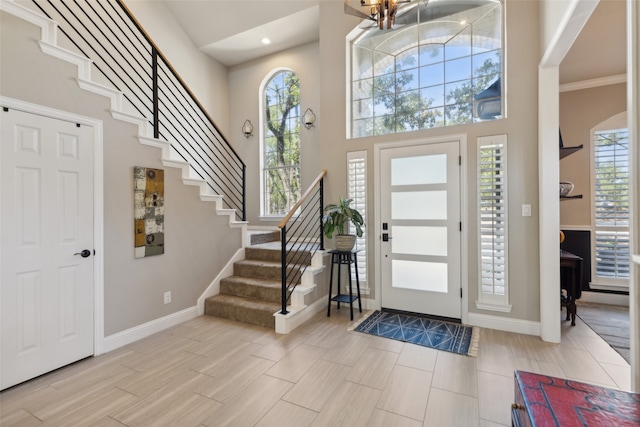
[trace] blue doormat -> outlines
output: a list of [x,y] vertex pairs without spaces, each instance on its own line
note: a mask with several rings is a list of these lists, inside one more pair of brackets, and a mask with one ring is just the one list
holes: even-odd
[[420,317],[381,311],[376,311],[356,327],[355,331],[392,339],[459,354],[471,356],[477,356],[479,337],[479,329],[477,328]]

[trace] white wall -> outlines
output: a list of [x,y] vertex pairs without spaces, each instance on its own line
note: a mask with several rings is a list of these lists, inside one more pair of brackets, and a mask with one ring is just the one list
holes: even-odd
[[631,197],[631,249],[634,261],[631,272],[630,283],[630,318],[631,328],[630,335],[631,357],[631,384],[633,392],[640,393],[640,124],[640,6],[636,0],[627,0],[627,60],[628,83],[627,102],[629,137],[631,144],[630,152],[631,162],[631,185],[630,189]]
[[540,190],[538,200],[541,208],[539,244],[540,250],[539,262],[540,282],[540,300],[541,336],[545,341],[560,342],[560,317],[556,305],[560,288],[559,277],[559,258],[555,255],[558,246],[559,222],[559,203],[557,189],[559,178],[559,148],[557,140],[557,130],[559,126],[559,66],[566,54],[598,3],[598,0],[543,0],[540,4],[540,53],[538,86],[539,114],[538,128],[539,132],[538,148]]

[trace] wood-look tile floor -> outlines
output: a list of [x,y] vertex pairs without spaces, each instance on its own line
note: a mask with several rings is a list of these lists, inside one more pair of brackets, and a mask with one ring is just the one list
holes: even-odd
[[510,426],[510,405],[514,394],[513,371],[517,369],[558,376],[624,390],[630,389],[630,368],[624,359],[578,319],[575,328],[563,321],[561,345],[545,343],[538,337],[482,329],[478,357],[466,357],[351,331],[348,310],[334,311],[329,319],[322,312],[289,335],[278,335],[269,330],[207,316],[203,316],[109,353],[85,360],[4,391],[0,395],[0,426],[11,426],[199,426],[276,426],[280,427],[329,426],[465,426]]

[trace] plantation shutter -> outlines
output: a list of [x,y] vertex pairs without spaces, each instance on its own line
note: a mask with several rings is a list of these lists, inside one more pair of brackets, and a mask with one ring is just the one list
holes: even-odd
[[628,133],[627,129],[596,132],[594,142],[594,207],[595,229],[595,269],[597,278],[605,278],[603,285],[610,279],[628,279],[630,266],[629,261],[630,254],[629,243],[629,170]]
[[[358,210],[362,215],[366,227],[367,222],[366,213],[366,151],[360,151],[356,152],[347,152],[347,189],[348,187],[347,197],[353,200],[351,206]],[[356,239],[356,244],[355,249],[360,250],[357,255],[357,269],[360,283],[363,288],[368,289],[367,284],[367,262],[366,229],[363,236]],[[355,280],[355,271],[352,270],[353,279]],[[355,234],[355,229],[350,231]]]
[[479,270],[480,284],[478,304],[503,305],[508,305],[507,260],[507,214],[506,135],[479,138],[478,165],[478,188],[479,222],[478,226],[479,234]]

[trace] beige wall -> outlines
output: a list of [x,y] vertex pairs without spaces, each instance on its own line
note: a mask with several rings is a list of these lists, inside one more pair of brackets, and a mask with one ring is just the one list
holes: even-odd
[[[474,303],[477,299],[476,178],[476,139],[483,135],[508,134],[510,180],[509,180],[511,299],[513,309],[510,314],[484,313],[534,321],[539,321],[538,227],[537,216],[537,101],[538,29],[538,3],[534,1],[514,1],[507,4],[507,36],[508,54],[506,68],[508,118],[497,121],[383,136],[354,139],[346,139],[347,84],[346,35],[361,22],[356,18],[344,14],[342,2],[321,2],[320,7],[320,40],[317,46],[312,44],[231,68],[229,74],[232,124],[233,131],[230,137],[250,166],[249,194],[258,194],[259,170],[253,170],[259,163],[259,142],[256,137],[247,141],[239,134],[242,123],[247,117],[255,124],[258,119],[258,88],[269,72],[280,65],[301,73],[302,109],[306,109],[304,97],[309,95],[319,98],[319,109],[315,100],[309,101],[318,117],[317,127],[308,133],[303,128],[302,165],[303,178],[311,180],[320,169],[328,169],[325,191],[325,201],[330,202],[346,193],[346,155],[347,151],[364,150],[368,152],[368,200],[369,278],[373,277],[376,255],[374,248],[376,213],[374,209],[374,147],[376,143],[399,142],[452,134],[466,133],[468,138],[467,173],[469,223],[464,225],[469,231],[468,249],[469,311],[478,312]],[[249,215],[251,222],[258,216],[259,206],[250,196]],[[523,203],[532,204],[532,217],[521,217],[520,212]]]
[[[507,133],[509,142],[510,277],[512,312],[503,316],[532,321],[539,321],[537,126],[537,68],[542,44],[547,45],[557,24],[553,17],[561,16],[573,1],[545,1],[541,13],[550,24],[538,31],[540,2],[533,0],[507,0],[507,28],[506,89],[508,118],[499,121],[352,140],[346,139],[346,62],[345,37],[360,21],[343,13],[341,2],[322,2],[320,6],[320,41],[234,67],[227,74],[224,66],[203,56],[176,26],[161,3],[136,0],[129,0],[127,4],[206,107],[248,165],[248,198],[249,218],[252,224],[259,224],[259,110],[258,89],[264,78],[277,67],[289,67],[301,76],[302,108],[312,107],[318,117],[317,128],[303,132],[302,165],[303,182],[308,183],[323,168],[329,169],[325,198],[330,201],[345,193],[345,153],[354,150],[367,150],[369,163],[369,241],[374,242],[375,211],[373,148],[379,142],[398,142],[466,132],[468,139],[467,163],[469,253],[468,272],[470,312],[477,312],[474,303],[477,297],[476,180],[476,137]],[[2,15],[2,78],[0,94],[101,119],[105,124],[105,332],[109,335],[191,306],[200,293],[221,268],[238,244],[240,232],[226,229],[226,220],[215,217],[212,206],[200,203],[195,189],[181,185],[177,171],[167,170],[167,254],[142,260],[133,260],[131,225],[132,207],[132,187],[131,168],[135,165],[161,167],[156,150],[142,147],[135,141],[132,126],[116,124],[107,113],[108,103],[96,96],[80,91],[72,78],[74,68],[42,55],[37,48],[38,31]],[[239,130],[246,117],[256,125],[256,137],[246,141]],[[53,88],[40,70],[51,70],[62,82]],[[532,217],[519,216],[522,203],[532,204]],[[174,303],[162,305],[162,292],[172,290]],[[566,145],[572,145],[573,131],[562,126]],[[371,245],[369,264],[371,278],[376,255]],[[21,31],[28,33],[28,42],[14,36]]]
[[[183,185],[180,171],[162,166],[159,149],[142,146],[136,139],[137,127],[113,120],[109,112],[110,105],[107,99],[80,89],[74,77],[78,74],[75,67],[42,53],[37,44],[39,29],[3,12],[1,19],[1,68],[0,95],[101,120],[104,128],[104,287],[105,337],[116,333],[194,306],[198,298],[240,246],[241,242],[240,229],[229,229],[227,216],[220,217],[215,214],[214,204],[200,202],[197,188]],[[133,166],[145,166],[165,169],[165,232],[166,254],[142,259],[134,259],[133,238]],[[164,306],[162,294],[166,291],[172,291],[172,303]]]
[[591,129],[600,123],[617,114],[626,111],[626,84],[616,84],[560,93],[560,129],[562,133],[564,146],[577,146],[583,144],[584,148],[560,161],[560,181],[571,181],[575,186],[571,195],[583,195],[582,199],[563,200],[560,204],[560,226],[591,226],[592,203],[591,190],[591,153],[592,149],[591,140]]
[[[301,170],[302,188],[306,189],[324,167],[319,157],[322,152],[320,138],[323,127],[323,118],[320,112],[320,87],[318,83],[320,76],[319,42],[314,42],[233,67],[229,71],[229,79],[231,127],[229,141],[247,166],[247,219],[252,226],[276,227],[279,220],[260,220],[260,137],[262,130],[260,118],[260,89],[264,81],[272,76],[276,70],[288,69],[297,73],[300,79],[301,115],[308,108],[312,109],[317,116],[316,127],[308,129],[301,127]],[[241,131],[242,125],[247,118],[254,124],[254,137],[246,139]]]

